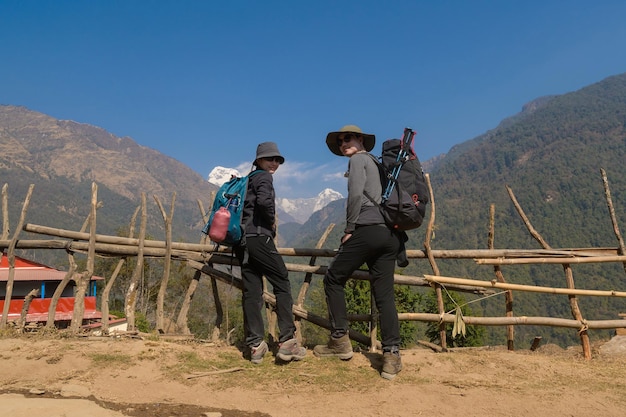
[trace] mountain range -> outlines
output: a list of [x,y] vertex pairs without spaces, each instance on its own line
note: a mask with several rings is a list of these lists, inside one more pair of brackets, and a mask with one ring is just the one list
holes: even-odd
[[[428,209],[435,208],[435,225],[431,247],[435,249],[471,249],[489,247],[490,207],[494,207],[495,234],[493,240],[495,248],[540,248],[537,239],[531,236],[511,200],[512,192],[535,230],[552,248],[599,247],[617,247],[617,238],[608,210],[601,170],[606,172],[615,211],[615,220],[623,235],[626,221],[626,74],[619,74],[567,94],[541,97],[523,105],[520,112],[501,121],[499,125],[479,136],[458,144],[446,154],[422,163],[431,181],[434,199]],[[98,184],[98,198],[105,204],[98,211],[98,233],[114,234],[126,227],[143,194],[151,200],[158,198],[167,208],[176,191],[176,208],[172,226],[175,240],[197,242],[211,194],[217,187],[178,161],[126,138],[119,138],[98,127],[54,118],[22,107],[3,105],[0,109],[0,182],[8,185],[9,213],[13,226],[19,217],[23,199],[30,183],[36,185],[26,221],[61,228],[78,230],[88,214],[92,181]],[[330,223],[337,225],[326,241],[325,247],[337,248],[345,218],[345,199],[329,191],[329,196],[321,195],[308,202],[280,201],[279,246],[313,247]],[[600,265],[575,265],[574,277],[578,288],[623,290],[624,272],[622,263],[608,263]],[[562,267],[558,265],[503,266],[504,276],[512,283],[565,287]],[[515,315],[571,317],[568,297],[532,296],[522,293],[515,297]],[[618,312],[626,312],[625,300],[616,298],[580,297],[579,305],[586,319],[615,319]],[[438,260],[441,275],[493,280],[493,269],[467,261]],[[544,333],[546,341],[575,342],[575,335],[566,330],[520,327],[515,334],[524,340]],[[150,206],[148,230],[153,238],[163,238],[163,220],[158,210]],[[474,307],[481,315],[502,315],[504,303],[476,300]],[[409,233],[408,249],[422,249],[426,231],[425,226]],[[403,272],[415,275],[433,272],[427,260],[415,260]],[[490,329],[492,340],[502,340],[503,329]],[[308,206],[307,211],[296,216],[290,211],[292,206]]]
[[199,241],[203,221],[199,202],[205,211],[216,188],[187,166],[153,149],[138,144],[130,138],[116,136],[99,127],[66,120],[59,120],[21,106],[0,105],[0,182],[8,185],[9,217],[16,223],[29,185],[35,185],[26,221],[77,230],[88,215],[92,181],[98,185],[98,198],[104,204],[98,211],[97,227],[101,234],[113,234],[128,225],[134,211],[141,202],[143,194],[150,205],[148,212],[148,229],[154,238],[164,238],[165,225],[156,204],[157,198],[168,211],[172,200],[175,196],[175,210],[172,223],[173,238],[194,242]]

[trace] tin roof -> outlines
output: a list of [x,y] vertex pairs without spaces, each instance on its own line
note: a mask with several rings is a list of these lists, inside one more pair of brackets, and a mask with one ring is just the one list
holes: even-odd
[[[66,272],[55,269],[42,264],[16,256],[15,258],[14,281],[60,281],[64,279]],[[8,281],[9,271],[9,262],[6,253],[0,253],[0,282],[4,282]],[[92,275],[91,280],[103,280],[104,278]]]

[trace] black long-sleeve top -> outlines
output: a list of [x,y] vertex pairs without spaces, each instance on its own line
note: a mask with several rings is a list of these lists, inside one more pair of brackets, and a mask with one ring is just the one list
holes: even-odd
[[244,228],[244,232],[245,236],[264,235],[275,237],[275,193],[273,185],[273,176],[268,172],[263,170],[257,169],[255,173],[249,176],[247,189],[242,216],[242,224]]

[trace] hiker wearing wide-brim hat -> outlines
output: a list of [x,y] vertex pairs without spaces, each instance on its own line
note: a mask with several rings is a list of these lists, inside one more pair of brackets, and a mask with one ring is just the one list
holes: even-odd
[[355,125],[345,125],[340,130],[328,133],[326,139],[326,143],[331,152],[339,156],[344,156],[341,150],[341,147],[339,143],[339,139],[343,139],[352,134],[358,139],[362,137],[362,144],[365,151],[369,152],[375,147],[375,135],[363,133],[361,129]]
[[366,262],[370,272],[370,284],[380,316],[381,340],[383,351],[383,365],[380,376],[389,379],[393,379],[402,368],[399,351],[400,341],[399,324],[394,295],[394,274],[396,259],[401,247],[400,235],[387,227],[379,207],[382,194],[381,174],[375,157],[369,153],[375,145],[375,135],[364,133],[357,125],[345,125],[340,130],[327,133],[326,144],[333,154],[349,157],[348,170],[348,194],[346,208],[346,225],[339,250],[328,267],[324,279],[324,288],[331,325],[330,337],[327,344],[314,346],[314,354],[319,357],[337,357],[343,360],[348,360],[354,355],[349,335],[349,325],[345,295],[345,285],[355,270]]

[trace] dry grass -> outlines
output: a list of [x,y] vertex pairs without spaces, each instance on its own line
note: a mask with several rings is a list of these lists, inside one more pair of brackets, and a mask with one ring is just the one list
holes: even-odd
[[[346,413],[356,410],[363,416],[376,416],[376,404],[385,404],[385,416],[408,415],[406,410],[422,410],[427,414],[458,415],[460,403],[469,407],[463,415],[560,415],[585,416],[600,412],[607,416],[621,416],[626,405],[626,355],[606,356],[595,347],[593,360],[584,360],[579,348],[563,349],[548,344],[535,352],[525,351],[510,352],[501,347],[461,350],[445,353],[436,353],[424,348],[402,351],[404,369],[394,381],[387,381],[379,377],[382,356],[376,353],[358,352],[350,361],[315,358],[310,352],[303,361],[280,365],[270,353],[261,364],[255,365],[246,360],[236,347],[193,341],[178,341],[103,338],[69,338],[64,335],[0,335],[0,350],[4,362],[13,364],[0,374],[0,391],[19,388],[26,390],[41,387],[48,389],[70,384],[90,387],[94,396],[112,402],[199,404],[230,408],[247,407],[277,417],[292,415],[312,416],[324,414],[329,408]],[[288,414],[287,403],[295,410]]]

